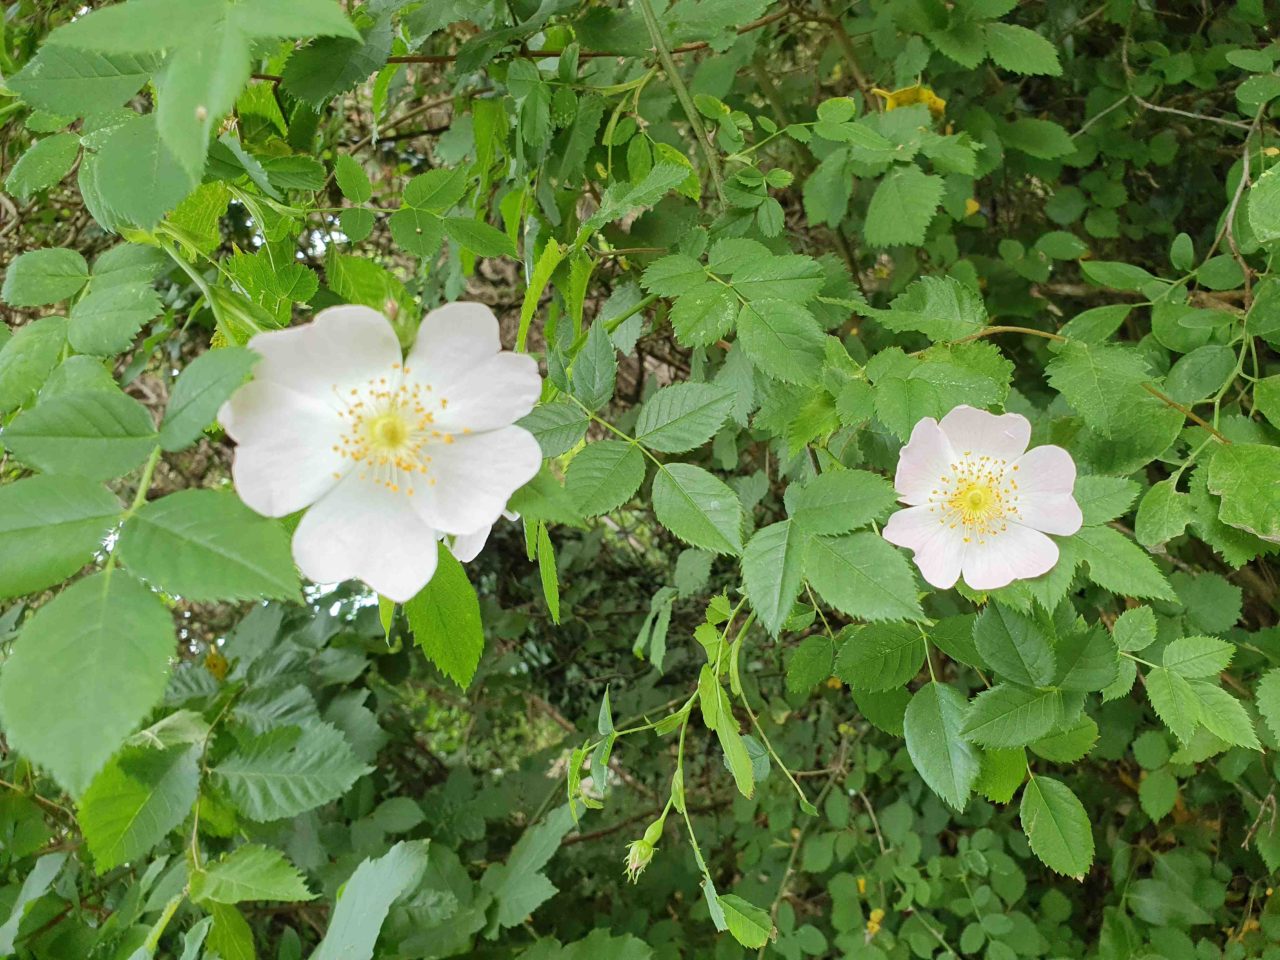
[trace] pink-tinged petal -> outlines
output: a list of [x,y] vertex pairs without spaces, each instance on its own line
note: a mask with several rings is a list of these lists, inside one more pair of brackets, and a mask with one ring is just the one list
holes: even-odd
[[986,591],[1001,588],[1018,579],[1030,579],[1046,573],[1057,563],[1059,551],[1057,546],[1047,535],[1012,522],[1006,530],[981,542],[974,541],[967,545],[963,565],[964,582],[972,589]]
[[[465,429],[477,432],[508,426],[528,414],[541,395],[542,381],[536,361],[528,355],[509,352],[492,354],[450,384],[433,384],[432,397],[438,403],[444,403],[435,416],[439,429],[459,432]],[[419,373],[411,361],[409,378],[416,378]]]
[[255,380],[274,383],[304,393],[338,407],[351,388],[365,386],[371,379],[390,375],[401,360],[400,346],[389,321],[378,312],[365,306],[345,305],[322,310],[312,322],[283,330],[266,332],[253,337],[247,345],[263,357],[254,370]]
[[426,314],[422,321],[406,362],[410,379],[446,392],[484,362],[500,351],[499,324],[492,311],[484,304],[454,301]]
[[987,456],[1012,461],[1024,453],[1030,440],[1031,426],[1027,418],[1015,413],[997,415],[966,405],[961,405],[954,408],[941,419],[940,427],[947,436],[954,451],[961,456]]
[[1018,493],[1025,498],[1043,494],[1072,494],[1077,472],[1073,459],[1065,449],[1055,445],[1043,445],[1028,451],[1013,463],[1010,476],[1017,484]]
[[337,483],[336,474],[344,474],[350,466],[334,449],[341,437],[342,423],[334,409],[319,399],[267,381],[256,380],[242,386],[219,410],[219,422],[237,443],[232,466],[233,481],[240,498],[252,509],[267,516],[281,517],[314,503]]
[[394,602],[407,602],[425,586],[437,569],[438,535],[416,513],[408,497],[352,472],[304,515],[293,537],[293,556],[303,574],[315,582],[332,582],[356,578]]
[[509,426],[496,430],[471,434],[456,434],[452,443],[433,443],[426,449],[432,460],[428,465],[427,482],[417,481],[415,485],[414,507],[428,525],[447,534],[470,534],[495,522],[502,514],[512,494],[536,475],[542,461],[541,450],[532,434],[520,427]]
[[927,506],[915,506],[898,511],[890,517],[881,535],[891,543],[913,550],[915,562],[925,580],[938,589],[947,589],[953,586],[959,578],[966,551],[963,530],[941,522],[938,513]]
[[951,446],[939,425],[933,418],[923,418],[914,426],[910,439],[901,451],[894,482],[901,501],[915,506],[928,502],[930,496],[949,475],[955,456]]
[[1076,533],[1082,525],[1082,511],[1071,494],[1053,493],[1036,493],[1020,498],[1017,520],[1020,524],[1045,533],[1064,536]]

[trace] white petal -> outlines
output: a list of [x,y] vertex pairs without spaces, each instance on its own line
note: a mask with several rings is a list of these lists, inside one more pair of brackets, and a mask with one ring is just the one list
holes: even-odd
[[1057,563],[1059,552],[1057,545],[1042,533],[1012,522],[1007,529],[982,541],[968,543],[963,562],[963,576],[967,585],[976,590],[993,590],[1007,585],[1017,579],[1030,579],[1046,573]]
[[450,386],[501,349],[498,320],[488,307],[480,303],[454,302],[443,306],[427,314],[422,321],[406,362],[412,379],[442,389]]
[[1076,533],[1082,525],[1082,511],[1070,494],[1054,493],[1037,493],[1019,498],[1017,521],[1023,525],[1043,532],[1058,535],[1070,535]]
[[925,580],[933,586],[942,589],[951,588],[959,578],[966,551],[963,530],[941,522],[938,513],[925,506],[915,506],[898,511],[890,517],[883,530],[882,536],[891,543],[913,550],[915,561]]
[[901,452],[895,476],[895,487],[904,503],[916,505],[928,502],[931,492],[938,488],[939,483],[949,477],[951,465],[955,456],[946,435],[933,418],[923,418],[914,426],[910,439]]
[[487,542],[492,530],[492,525],[483,527],[473,533],[454,536],[449,549],[456,559],[463,563],[467,563],[474,559],[480,553]]
[[1031,426],[1027,418],[1015,413],[996,415],[964,404],[954,408],[942,418],[940,425],[956,454],[1001,458],[1012,461],[1023,454],[1030,440]]
[[374,377],[388,375],[401,360],[400,345],[388,320],[378,312],[365,306],[345,305],[322,310],[312,322],[287,329],[259,334],[249,342],[249,347],[263,356],[254,369],[255,379],[277,383],[332,403],[337,403],[338,392],[344,395],[350,388],[364,385]]
[[492,431],[457,435],[451,444],[434,443],[427,449],[432,458],[427,476],[435,480],[435,484],[416,482],[413,503],[419,514],[430,526],[445,533],[469,534],[494,523],[502,513],[512,494],[536,475],[541,463],[541,450],[535,438],[523,428],[511,426]]
[[333,582],[356,577],[393,602],[407,602],[423,588],[437,569],[438,535],[415,512],[408,497],[351,473],[302,517],[293,539],[293,556],[302,572],[314,582]]
[[1052,493],[1071,495],[1077,472],[1073,459],[1065,449],[1055,445],[1043,445],[1026,452],[1014,463],[1011,476],[1017,482],[1019,494],[1026,498],[1037,494]]
[[255,511],[271,517],[284,516],[316,501],[337,483],[336,473],[345,473],[349,465],[332,449],[341,437],[342,423],[334,410],[318,399],[266,381],[256,380],[242,386],[219,410],[219,421],[237,443],[232,466],[233,483],[242,500]]
[[[477,432],[507,426],[528,414],[540,396],[542,381],[536,361],[528,355],[509,352],[501,352],[491,356],[449,383],[437,381],[433,385],[433,398],[446,404],[436,417],[439,428],[455,431],[466,429]],[[411,360],[409,379],[417,379],[418,371]]]

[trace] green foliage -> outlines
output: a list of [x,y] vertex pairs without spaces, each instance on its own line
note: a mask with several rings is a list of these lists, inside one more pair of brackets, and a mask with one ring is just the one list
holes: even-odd
[[[563,0],[127,0],[86,6],[11,3],[0,42],[5,122],[0,351],[0,871],[0,954],[44,958],[371,960],[375,957],[665,960],[676,957],[1271,957],[1277,955],[1275,751],[1280,745],[1280,676],[1274,560],[1280,541],[1280,195],[1274,3],[1251,0],[1180,11],[1150,5],[696,0],[574,3]],[[401,606],[357,584],[302,584],[289,547],[299,516],[259,517],[238,496],[246,475],[216,421],[259,360],[251,339],[347,302],[384,312],[407,348],[426,312],[458,298],[492,304],[503,344],[536,357],[545,385],[524,420],[547,460],[465,566],[452,552],[487,533],[441,539],[435,576]],[[1071,455],[1082,528],[1053,538],[1059,559],[1045,574],[990,591],[933,588],[880,532],[911,495],[893,484],[916,424],[963,406],[1026,416],[1034,439]],[[308,425],[268,469],[308,474]]]

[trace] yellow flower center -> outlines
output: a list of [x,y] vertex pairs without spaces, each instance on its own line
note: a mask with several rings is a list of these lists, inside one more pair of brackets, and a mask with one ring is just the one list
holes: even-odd
[[940,524],[954,529],[963,527],[965,543],[974,542],[983,543],[988,539],[1008,529],[1008,523],[1019,519],[1018,466],[1009,464],[1007,459],[988,456],[974,456],[969,450],[950,466],[949,474],[940,477],[929,499],[930,510],[936,514]]
[[436,416],[447,407],[447,398],[433,395],[431,386],[404,381],[409,369],[397,363],[387,375],[371,378],[365,385],[342,391],[335,384],[333,389],[342,406],[339,415],[344,423],[343,434],[332,450],[359,468],[360,479],[369,479],[392,491],[413,495],[416,483],[436,484],[436,480],[430,473],[431,456],[428,451],[432,443],[452,444],[455,434],[436,428]]

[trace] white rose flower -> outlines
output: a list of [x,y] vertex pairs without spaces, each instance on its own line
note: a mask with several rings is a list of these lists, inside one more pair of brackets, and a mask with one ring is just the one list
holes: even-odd
[[910,505],[891,516],[882,533],[887,541],[911,549],[924,579],[937,588],[951,588],[962,575],[969,588],[986,591],[1006,586],[1014,580],[1038,577],[1054,567],[1059,557],[1058,547],[1046,534],[1069,535],[1079,531],[1083,516],[1072,495],[1077,467],[1063,448],[1049,444],[1027,451],[1031,429],[1028,419],[1018,414],[995,415],[962,404],[945,415],[940,422],[928,417],[918,421],[900,457],[894,483],[902,502]]
[[277,518],[310,506],[293,535],[294,559],[307,578],[324,583],[356,577],[392,601],[407,602],[431,579],[437,564],[437,541],[451,535],[456,553],[472,559],[513,493],[538,472],[542,453],[533,435],[513,423],[528,413],[540,395],[541,381],[535,361],[527,355],[501,351],[497,319],[485,305],[454,302],[426,315],[406,359],[388,320],[372,308],[350,305],[322,310],[311,323],[256,335],[248,345],[261,355],[253,380],[239,389],[219,411],[219,421],[237,444],[231,475],[242,501],[259,513]]

